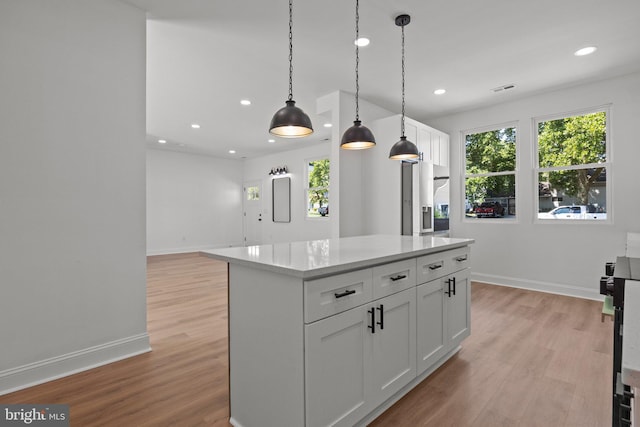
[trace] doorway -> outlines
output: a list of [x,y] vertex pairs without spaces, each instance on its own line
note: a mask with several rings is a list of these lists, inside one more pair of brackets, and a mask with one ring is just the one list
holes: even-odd
[[250,182],[245,182],[243,186],[243,226],[244,242],[245,246],[259,245],[262,240],[262,187],[260,181],[252,181]]

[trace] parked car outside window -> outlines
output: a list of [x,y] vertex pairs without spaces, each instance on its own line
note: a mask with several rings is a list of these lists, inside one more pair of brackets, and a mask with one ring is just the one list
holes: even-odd
[[477,218],[488,217],[504,217],[505,208],[498,202],[483,202],[476,208],[475,212]]

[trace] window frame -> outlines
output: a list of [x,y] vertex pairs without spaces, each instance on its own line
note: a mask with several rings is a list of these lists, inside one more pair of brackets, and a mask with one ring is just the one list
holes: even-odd
[[[461,185],[461,195],[462,197],[461,206],[466,207],[461,210],[462,222],[472,224],[518,224],[520,217],[516,210],[516,215],[510,218],[503,217],[499,218],[493,218],[488,221],[481,221],[477,218],[470,218],[466,216],[466,208],[467,203],[466,192],[466,183],[468,178],[477,177],[502,176],[514,175],[514,184],[515,192],[514,199],[517,207],[520,203],[520,198],[518,189],[519,185],[520,155],[519,156],[520,149],[521,131],[518,120],[496,124],[472,128],[460,132],[460,138],[462,150],[461,161],[461,170],[462,174]],[[515,148],[514,171],[509,171],[491,172],[472,174],[467,174],[466,137],[469,135],[494,131],[507,128],[514,128],[516,135]],[[504,206],[505,210],[509,207]]]
[[[331,170],[332,164],[330,156],[326,155],[327,156],[320,156],[316,157],[308,158],[304,160],[304,185],[303,189],[304,193],[303,199],[305,216],[304,216],[305,220],[318,221],[329,221],[331,213],[325,216],[310,216],[309,213],[309,163],[325,160],[329,160],[329,175],[331,174]],[[327,205],[330,205],[331,196],[330,181],[329,179],[329,184],[325,187],[327,192],[329,196],[328,198]],[[324,188],[322,187],[313,187],[316,188]]]
[[[533,117],[531,122],[533,161],[533,224],[590,224],[609,225],[613,224],[613,192],[612,179],[613,175],[612,166],[613,165],[611,124],[612,104],[602,105],[557,113]],[[553,219],[539,218],[540,203],[539,190],[539,178],[541,173],[584,169],[603,165],[606,171],[605,195],[606,205],[606,220],[557,218]],[[605,112],[605,145],[606,161],[602,163],[594,163],[552,167],[540,167],[538,133],[538,126],[540,122],[544,122],[592,114],[601,112]]]

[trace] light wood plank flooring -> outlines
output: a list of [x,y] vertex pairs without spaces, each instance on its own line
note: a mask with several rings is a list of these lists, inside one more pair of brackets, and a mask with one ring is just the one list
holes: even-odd
[[[567,297],[475,283],[472,287],[472,332],[460,352],[375,421],[372,426],[457,426],[573,426],[610,426],[612,322],[600,323],[601,303]],[[1,397],[1,403],[65,403],[71,406],[71,426],[228,426],[227,297],[226,264],[192,254],[148,258],[148,326],[153,352]]]

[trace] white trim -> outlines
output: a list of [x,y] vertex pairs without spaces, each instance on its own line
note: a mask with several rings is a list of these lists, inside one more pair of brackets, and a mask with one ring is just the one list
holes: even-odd
[[[594,107],[575,110],[567,112],[533,117],[531,119],[531,136],[533,156],[533,185],[534,189],[533,212],[533,224],[546,224],[559,223],[554,219],[542,219],[538,218],[540,207],[539,192],[538,190],[540,173],[552,172],[566,170],[576,170],[601,166],[605,168],[607,176],[605,185],[606,197],[606,204],[607,216],[605,220],[598,220],[590,221],[571,219],[564,220],[562,223],[566,224],[574,222],[582,224],[587,223],[613,224],[613,194],[614,190],[613,183],[613,148],[612,125],[611,127],[613,105],[610,103]],[[544,122],[566,118],[595,114],[604,111],[606,119],[605,124],[606,148],[606,162],[594,164],[595,163],[541,168],[539,162],[539,155],[538,126],[540,122]]]
[[147,251],[146,256],[166,255],[171,254],[179,254],[186,253],[199,252],[205,250],[222,248],[231,247],[241,247],[245,245],[241,242],[236,242],[236,243],[225,245],[217,244],[193,246],[187,247],[177,248],[159,249]]
[[[466,206],[467,197],[466,190],[466,182],[467,178],[514,175],[515,192],[514,196],[516,207],[520,204],[521,197],[518,189],[519,175],[521,170],[520,137],[521,128],[519,120],[512,120],[493,125],[485,126],[464,130],[460,132],[460,151],[461,177],[462,175],[461,184],[462,206]],[[468,174],[466,170],[466,136],[473,134],[490,132],[507,128],[514,128],[516,136],[515,145],[516,149],[514,163],[514,170],[510,171],[491,172]],[[480,223],[479,218],[468,218],[466,215],[466,208],[461,210],[461,222],[471,224]],[[520,215],[516,214],[515,217],[507,220],[497,221],[492,220],[491,223],[511,223],[509,224],[519,223]]]
[[572,285],[537,281],[508,277],[479,273],[471,271],[471,280],[477,282],[485,283],[493,285],[504,286],[529,290],[586,299],[602,301],[604,297],[599,294],[599,290],[595,289],[588,289]]
[[81,372],[141,354],[151,351],[148,334],[146,332],[141,334],[95,346],[10,369],[0,371],[0,395],[6,394]]

